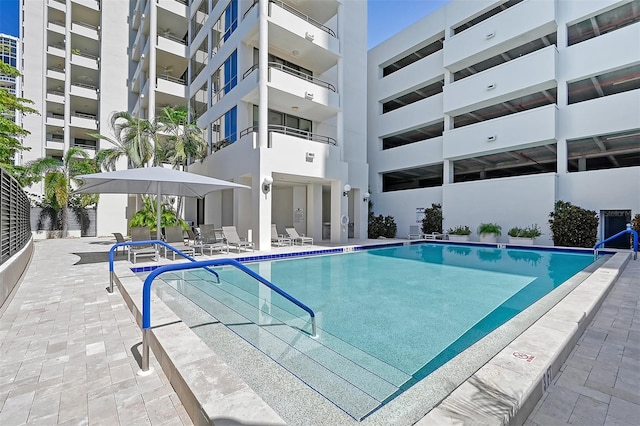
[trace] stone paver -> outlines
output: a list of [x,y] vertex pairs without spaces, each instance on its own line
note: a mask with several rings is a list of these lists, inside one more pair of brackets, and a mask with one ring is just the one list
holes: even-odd
[[529,417],[525,425],[529,426],[566,424],[620,426],[639,424],[640,415],[640,259],[635,261],[631,260],[601,306],[594,319],[582,336],[552,384],[547,390]]
[[27,424],[112,425],[180,425],[192,423],[156,360],[152,357],[153,375],[136,376],[141,336],[140,330],[119,293],[108,294],[105,289],[108,285],[108,266],[105,254],[113,241],[106,239],[84,239],[48,240],[36,242],[34,256],[22,283],[0,318],[0,425],[7,426]]

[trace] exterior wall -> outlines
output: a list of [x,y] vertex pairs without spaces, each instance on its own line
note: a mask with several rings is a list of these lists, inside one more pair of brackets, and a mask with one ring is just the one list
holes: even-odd
[[[433,203],[443,203],[444,228],[467,224],[474,232],[480,222],[496,222],[502,226],[503,235],[498,242],[507,242],[506,232],[511,227],[538,224],[544,233],[535,243],[552,245],[547,219],[557,199],[595,210],[622,209],[640,212],[637,184],[639,180],[640,166],[573,172],[567,172],[567,141],[640,129],[640,88],[568,105],[568,84],[640,63],[640,23],[635,23],[568,47],[568,26],[623,5],[626,1],[525,0],[455,35],[454,28],[498,6],[500,2],[453,0],[441,8],[368,52],[368,142],[369,178],[375,214],[393,215],[398,225],[398,237],[405,237],[410,225],[416,224],[416,208],[428,207]],[[453,183],[455,161],[550,145],[556,150],[557,172]],[[557,103],[454,128],[454,117],[512,99],[547,90],[557,90]],[[443,165],[443,186],[383,192],[382,173],[437,164]],[[455,81],[454,73],[550,33],[557,34],[557,46],[550,45]],[[382,138],[440,121],[444,121],[444,135],[390,149],[382,150]],[[382,113],[382,103],[435,81],[444,77],[443,92],[387,113]],[[443,49],[383,77],[383,69],[408,54],[444,36]]]

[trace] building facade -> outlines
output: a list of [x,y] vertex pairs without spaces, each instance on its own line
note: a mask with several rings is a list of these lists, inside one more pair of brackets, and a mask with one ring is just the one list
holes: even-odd
[[[184,77],[193,118],[206,130],[210,153],[204,162],[191,164],[190,171],[245,184],[252,188],[217,192],[187,206],[186,220],[217,225],[235,225],[241,235],[250,236],[261,250],[271,248],[271,225],[275,224],[279,233],[291,226],[317,241],[346,242],[349,237],[367,237],[367,205],[363,198],[367,192],[368,174],[366,159],[366,81],[362,76],[366,67],[366,2],[331,0],[274,1],[270,0],[197,0],[191,3],[188,26],[188,71]],[[171,35],[184,36],[171,28]],[[186,70],[181,63],[178,72]]]
[[[108,134],[108,123],[111,112],[128,110],[127,70],[128,64],[128,1],[72,0],[49,0],[45,1],[23,1],[21,9],[21,28],[24,65],[21,69],[24,83],[23,93],[25,98],[32,100],[40,114],[24,117],[23,126],[32,133],[24,139],[24,144],[32,149],[23,153],[22,163],[45,157],[61,158],[70,147],[79,147],[85,149],[91,157],[100,148],[110,147],[109,142],[97,140],[89,135],[96,133]],[[113,232],[126,231],[126,195],[103,194],[98,204],[96,229],[97,235],[109,235]],[[42,183],[31,188],[31,192],[42,193]]]
[[[19,70],[21,66],[21,51],[19,38],[9,35],[0,33],[0,62],[6,63]],[[7,89],[10,93],[19,97],[22,96],[22,79],[19,77],[13,77],[2,75],[0,75],[0,88]],[[18,114],[14,116],[14,121],[19,127],[22,123],[22,116]],[[21,157],[22,153],[16,153],[15,164],[19,165],[21,161]]]
[[508,228],[539,224],[544,234],[535,242],[552,245],[548,219],[558,199],[596,211],[600,217],[600,237],[606,237],[625,227],[632,215],[640,212],[640,1],[586,1],[540,0],[474,1],[455,0],[368,52],[368,155],[371,189],[375,212],[394,215],[398,224],[399,236],[422,218],[422,209],[434,203],[442,204],[445,229],[464,224],[475,230],[480,223],[493,222],[503,226],[499,242],[506,242]]

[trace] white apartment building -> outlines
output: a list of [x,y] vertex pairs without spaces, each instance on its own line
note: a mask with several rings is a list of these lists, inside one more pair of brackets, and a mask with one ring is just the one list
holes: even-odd
[[510,227],[539,224],[544,235],[535,242],[552,245],[547,217],[559,199],[599,213],[602,238],[624,229],[632,214],[640,214],[640,1],[508,0],[453,1],[368,52],[368,155],[371,190],[375,213],[395,216],[400,237],[423,216],[420,209],[442,203],[445,229],[464,224],[475,230],[481,222],[495,222],[502,226],[501,242],[506,242]]
[[[190,6],[188,26],[188,73],[185,61],[163,62],[159,48],[155,60],[150,56],[149,77],[166,67],[167,75],[187,80],[188,96],[193,116],[207,132],[210,154],[204,162],[191,164],[189,171],[246,184],[252,188],[216,192],[187,206],[185,218],[199,224],[235,225],[241,235],[250,236],[261,251],[271,248],[271,224],[276,224],[279,234],[291,225],[316,241],[346,242],[349,237],[357,238],[366,237],[368,174],[366,158],[366,80],[363,76],[366,68],[366,2],[334,0],[194,0]],[[155,18],[166,33],[183,40],[185,32],[184,20],[179,28],[161,22],[162,16],[159,11]],[[161,92],[163,97],[175,81],[166,82],[157,79],[156,106]],[[178,48],[177,43],[152,33],[150,37],[166,44],[166,50]],[[140,81],[143,108],[147,98],[146,82]],[[150,27],[154,28],[154,15],[151,11]]]
[[[0,33],[0,62],[8,64],[19,70],[20,70],[21,58],[21,54],[19,38],[6,34]],[[13,77],[0,75],[0,88],[8,89],[9,93],[19,96],[22,96],[22,79],[19,77]],[[13,117],[17,125],[21,125],[22,121],[22,115],[18,114]],[[17,153],[15,160],[15,164],[19,165],[21,160],[21,153]]]
[[[77,146],[83,148],[92,156],[102,146],[110,144],[90,137],[92,133],[108,133],[107,123],[112,112],[128,110],[127,70],[128,64],[127,48],[128,44],[128,0],[45,0],[41,1],[23,0],[21,8],[21,28],[24,64],[22,68],[24,85],[23,90],[24,97],[33,100],[40,115],[30,115],[24,118],[23,125],[31,133],[23,142],[32,149],[23,153],[22,163],[45,157],[61,157],[70,147]],[[126,195],[102,194],[97,208],[96,235],[109,235],[113,232],[126,231]],[[30,190],[42,193],[42,183]]]

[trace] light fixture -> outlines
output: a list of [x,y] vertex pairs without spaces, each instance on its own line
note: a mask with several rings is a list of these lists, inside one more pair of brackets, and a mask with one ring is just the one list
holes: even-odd
[[348,195],[352,188],[351,187],[349,184],[345,184],[343,188],[343,196],[348,196]]
[[306,161],[308,162],[312,162],[314,161],[315,153],[311,152],[306,152],[305,157]]
[[371,194],[369,192],[365,192],[363,195],[363,202],[367,202],[370,197]]
[[270,176],[266,176],[263,181],[262,188],[263,193],[266,194],[271,191],[271,186],[273,182],[273,178]]
[[293,50],[292,53],[293,56],[297,56],[299,55],[299,51],[297,50]]
[[299,107],[297,106],[292,106],[291,109],[292,111],[297,112],[299,109]]

